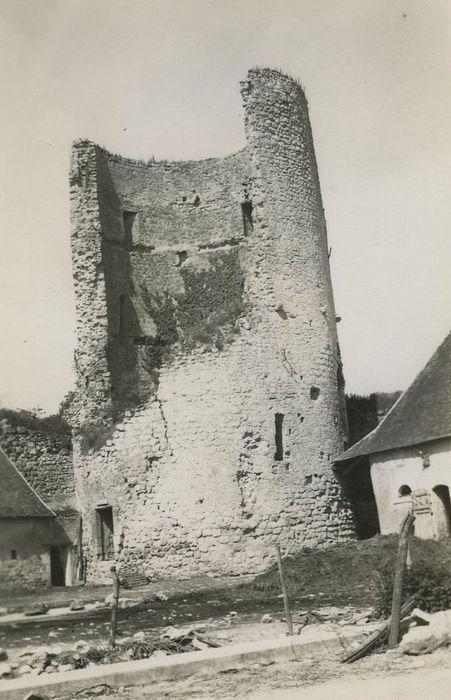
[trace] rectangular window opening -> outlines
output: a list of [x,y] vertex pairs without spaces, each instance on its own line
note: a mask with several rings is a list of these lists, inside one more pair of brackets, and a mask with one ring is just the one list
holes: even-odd
[[127,248],[131,248],[133,241],[133,229],[136,217],[136,212],[128,211],[123,210],[122,214],[123,218],[124,240],[125,244]]
[[241,203],[241,207],[243,223],[244,235],[247,236],[251,232],[253,227],[252,218],[252,213],[253,209],[251,201],[246,201]]
[[11,552],[11,560],[17,560],[17,551],[14,549],[12,549]]
[[127,299],[126,295],[121,295],[119,298],[119,303],[118,334],[121,338],[127,334]]
[[105,561],[114,560],[114,534],[113,511],[111,506],[96,508],[96,540],[98,558]]
[[282,461],[284,453],[283,440],[283,424],[284,414],[276,413],[275,416],[275,443],[276,449],[274,457],[276,461]]

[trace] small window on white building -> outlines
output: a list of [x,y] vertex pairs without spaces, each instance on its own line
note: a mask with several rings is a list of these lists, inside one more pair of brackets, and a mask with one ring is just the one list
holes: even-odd
[[411,488],[407,485],[403,484],[399,489],[398,494],[399,497],[409,497],[411,494]]

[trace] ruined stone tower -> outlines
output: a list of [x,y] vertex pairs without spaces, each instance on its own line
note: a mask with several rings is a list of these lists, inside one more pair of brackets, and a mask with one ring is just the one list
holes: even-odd
[[343,389],[323,210],[306,100],[297,82],[273,69],[252,69],[242,84],[247,147],[236,155],[193,162],[142,162],[116,156],[85,140],[73,146],[71,178],[73,270],[77,311],[77,395],[72,408],[77,496],[83,519],[83,548],[89,578],[99,580],[121,539],[124,560],[146,575],[187,575],[203,571],[244,572],[265,568],[275,542],[292,543],[292,549],[335,542],[352,534],[351,517],[330,465],[343,448]]

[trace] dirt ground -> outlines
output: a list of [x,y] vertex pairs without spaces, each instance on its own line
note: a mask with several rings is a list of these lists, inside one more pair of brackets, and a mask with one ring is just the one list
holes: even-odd
[[[156,683],[149,686],[111,689],[106,686],[97,686],[76,697],[104,697],[110,700],[182,700],[229,698],[244,698],[260,691],[266,691],[308,687],[330,680],[375,679],[398,675],[403,673],[420,675],[432,669],[451,669],[451,647],[437,651],[430,655],[417,657],[407,656],[397,651],[372,655],[350,665],[340,663],[339,658],[329,658],[329,654],[322,656],[306,656],[303,660],[268,665],[254,664],[248,668],[211,675],[197,676],[181,681]],[[60,696],[57,700],[74,700],[68,696]]]
[[[0,607],[5,607],[10,612],[20,612],[38,603],[44,603],[50,608],[67,607],[74,601],[85,604],[104,600],[105,597],[111,593],[112,587],[103,585],[99,586],[89,584],[65,588],[61,587],[46,588],[34,593],[20,591],[13,593],[0,593]],[[208,576],[204,575],[185,580],[161,579],[133,589],[121,588],[120,595],[138,601],[152,600],[157,593],[164,592],[168,599],[187,594],[200,594],[204,591],[217,590],[226,590],[242,585],[253,578],[249,576],[236,577],[218,576]]]
[[[224,577],[200,577],[186,581],[155,581],[142,588],[121,591],[121,595],[140,603],[137,607],[119,611],[119,637],[131,636],[138,631],[159,634],[163,627],[191,625],[193,629],[200,625],[209,631],[223,632],[222,643],[234,643],[237,630],[236,625],[258,625],[264,613],[271,613],[275,623],[259,626],[276,636],[282,632],[283,624],[277,629],[284,616],[277,570],[276,564],[260,576],[235,579]],[[393,562],[398,538],[376,536],[370,540],[345,543],[327,550],[306,551],[299,555],[285,558],[284,567],[293,611],[317,610],[325,606],[371,608],[377,600],[377,573],[386,562]],[[244,697],[258,687],[280,688],[301,686],[341,677],[374,674],[398,673],[403,669],[411,671],[435,664],[437,657],[450,666],[450,653],[438,653],[433,656],[416,659],[386,655],[374,655],[351,666],[341,665],[337,659],[307,657],[301,661],[265,667],[260,666],[210,677],[196,678],[175,684],[165,683],[142,689],[122,689],[110,693],[111,697],[128,700],[150,698],[197,698]],[[48,617],[30,618],[18,624],[0,624],[0,646],[6,647],[12,658],[25,649],[57,644],[73,648],[73,643],[80,640],[88,641],[93,646],[106,644],[110,613],[106,608],[52,619]],[[414,541],[411,549],[413,560],[433,561],[438,559],[451,568],[451,542],[441,543]],[[88,587],[47,592],[47,601],[51,606],[60,594],[64,592],[64,602],[102,600],[110,589]],[[14,596],[15,605],[24,606],[45,600],[41,594],[34,596]],[[108,688],[97,688],[97,695],[109,695]],[[229,628],[231,614],[234,618]]]
[[[287,555],[284,561],[284,570],[290,596],[299,600],[308,596],[332,605],[373,605],[377,592],[378,573],[386,564],[393,565],[397,544],[397,536],[377,536],[367,540],[351,541],[325,549],[306,550],[294,556]],[[138,600],[151,600],[155,593],[162,591],[171,599],[192,597],[193,602],[201,603],[203,593],[210,598],[209,592],[216,591],[215,598],[220,600],[224,590],[224,602],[231,599],[231,588],[237,591],[236,595],[243,600],[252,600],[264,597],[275,597],[281,590],[275,559],[274,564],[265,572],[256,576],[249,575],[240,577],[214,576],[200,576],[185,580],[155,580],[145,586],[131,590],[122,590],[121,595]],[[14,611],[22,610],[37,602],[44,602],[50,607],[68,606],[71,601],[90,602],[103,599],[112,589],[108,586],[98,586],[88,585],[70,588],[51,588],[32,593],[17,592],[13,595],[0,595],[0,605]],[[428,570],[439,560],[451,576],[451,539],[438,542],[420,540],[413,538],[411,549],[413,563],[422,563]],[[209,616],[204,609],[203,616]]]

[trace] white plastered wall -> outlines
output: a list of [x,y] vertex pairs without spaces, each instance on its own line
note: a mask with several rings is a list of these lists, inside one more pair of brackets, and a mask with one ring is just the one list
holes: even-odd
[[415,534],[420,537],[437,539],[449,535],[444,519],[443,505],[433,489],[440,485],[447,486],[451,492],[451,439],[447,438],[411,447],[401,448],[370,456],[371,476],[378,510],[381,532],[384,535],[398,532],[402,519],[413,503],[410,496],[399,496],[401,486],[408,486],[414,495],[418,493],[418,499],[426,504],[425,508],[419,511],[416,519]]

